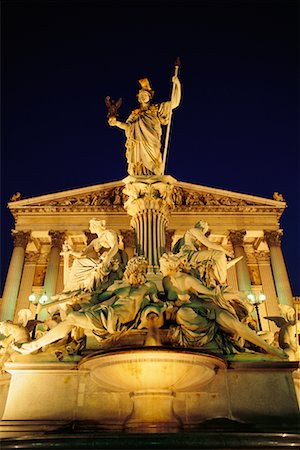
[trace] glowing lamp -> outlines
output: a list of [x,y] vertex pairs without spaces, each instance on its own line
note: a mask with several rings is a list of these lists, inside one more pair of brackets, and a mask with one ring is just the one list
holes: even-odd
[[28,296],[29,301],[34,303],[36,301],[36,297],[34,293],[32,292],[29,296],[29,298]]
[[41,304],[43,304],[47,303],[48,298],[46,294],[44,293],[43,293],[39,300],[40,305]]

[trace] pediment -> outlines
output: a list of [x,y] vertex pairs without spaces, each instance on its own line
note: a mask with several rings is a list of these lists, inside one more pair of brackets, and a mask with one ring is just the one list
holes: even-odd
[[256,209],[278,209],[282,211],[286,208],[286,204],[282,197],[277,193],[277,198],[280,198],[280,200],[269,199],[242,193],[210,187],[183,182],[177,182],[174,192],[174,201],[177,210],[186,210],[209,209],[235,210],[238,208],[245,211],[250,211]]
[[85,208],[102,208],[110,210],[117,209],[123,209],[123,205],[124,201],[122,192],[123,190],[124,184],[121,179],[120,181],[113,182],[81,188],[64,191],[21,200],[13,201],[9,202],[8,205],[12,212],[15,210],[34,209],[43,210],[41,209],[50,210],[60,209],[69,210],[73,210]]
[[[122,191],[125,185],[123,180],[75,189],[19,200],[9,202],[8,206],[12,213],[17,211],[28,210],[41,212],[46,211],[63,211],[67,210],[76,211],[94,210],[99,211],[124,211],[124,204],[127,199],[126,194]],[[239,211],[250,212],[255,210],[276,211],[282,213],[287,204],[282,200],[268,199],[261,197],[226,190],[178,181],[174,180],[174,188],[173,199],[175,207],[175,211]]]

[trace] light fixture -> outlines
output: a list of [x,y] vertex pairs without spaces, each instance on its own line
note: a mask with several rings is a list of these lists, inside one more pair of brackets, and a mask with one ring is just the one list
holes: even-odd
[[262,292],[260,292],[258,296],[255,293],[251,292],[247,295],[247,297],[251,304],[253,304],[256,310],[256,313],[258,321],[259,331],[262,331],[262,326],[260,318],[259,309],[259,305],[265,301],[266,299],[266,297],[264,293]]

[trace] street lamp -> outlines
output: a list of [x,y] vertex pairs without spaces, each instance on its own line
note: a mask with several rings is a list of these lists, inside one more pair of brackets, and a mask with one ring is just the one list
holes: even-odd
[[38,316],[44,304],[47,303],[48,298],[46,294],[44,293],[38,297],[36,296],[34,292],[32,292],[29,296],[28,298],[31,303],[35,305],[35,315],[34,320],[35,322],[34,327],[32,331],[32,339],[36,338],[35,337],[37,324],[36,321],[38,320]]
[[260,292],[258,296],[254,293],[253,294],[252,292],[248,294],[247,297],[251,303],[252,304],[253,304],[255,308],[258,321],[259,331],[262,331],[262,327],[260,318],[259,309],[259,305],[265,301],[266,299],[266,297],[264,293]]

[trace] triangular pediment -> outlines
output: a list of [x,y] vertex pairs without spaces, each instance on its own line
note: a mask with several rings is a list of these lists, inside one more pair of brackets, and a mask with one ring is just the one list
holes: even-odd
[[[279,200],[269,199],[261,197],[227,190],[199,185],[183,182],[177,182],[175,189],[175,205],[185,207],[217,207],[215,206],[224,207],[234,207],[238,206],[241,207],[263,207],[284,209],[287,206],[283,199]],[[276,193],[279,199],[281,198],[280,194]]]
[[[73,210],[89,208],[111,211],[124,211],[123,205],[127,198],[123,191],[124,185],[124,179],[112,182],[80,188],[19,200],[9,202],[8,205],[12,213],[23,210],[49,210]],[[175,211],[196,211],[205,209],[224,210],[242,210],[247,211],[255,209],[274,209],[282,212],[287,204],[282,200],[268,199],[261,197],[210,187],[178,181],[174,180],[174,192],[173,196],[175,207]]]

